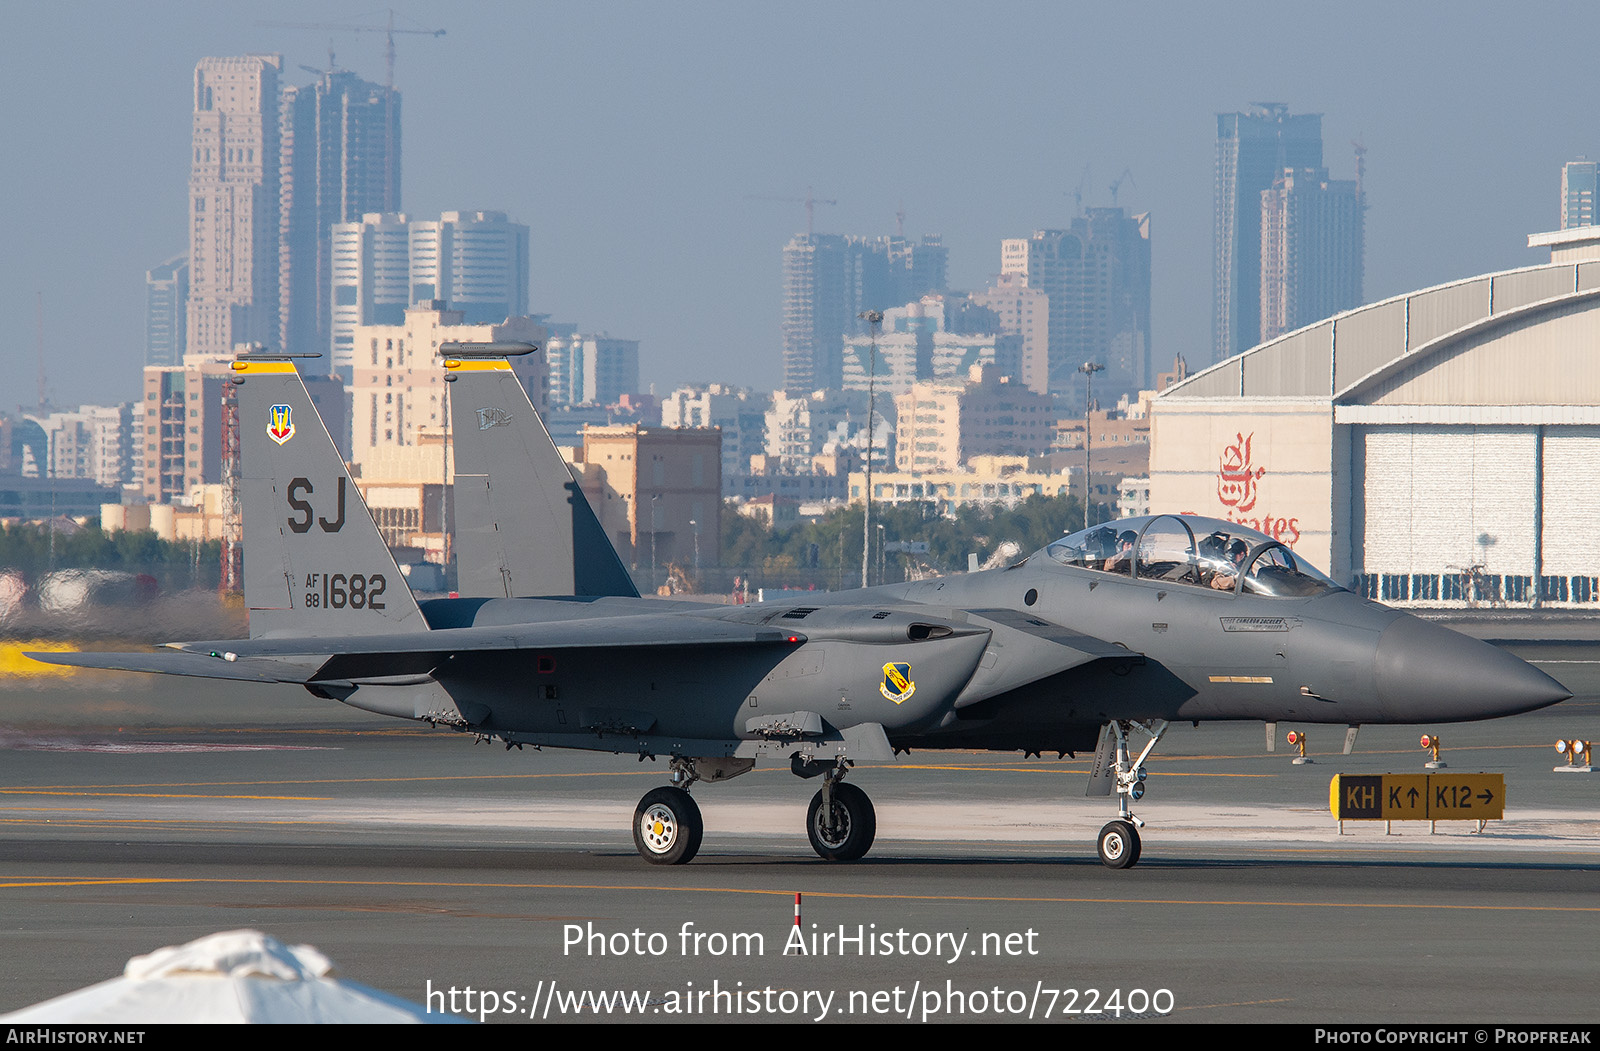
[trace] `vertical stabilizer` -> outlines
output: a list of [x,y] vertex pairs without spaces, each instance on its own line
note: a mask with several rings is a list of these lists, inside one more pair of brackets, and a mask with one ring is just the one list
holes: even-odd
[[263,356],[241,358],[232,365],[238,408],[244,550],[244,593],[251,637],[367,635],[429,630],[418,607],[291,361]]
[[638,596],[636,588],[511,367],[507,355],[533,352],[532,344],[442,345],[449,389],[455,464],[454,508],[458,590],[463,597]]

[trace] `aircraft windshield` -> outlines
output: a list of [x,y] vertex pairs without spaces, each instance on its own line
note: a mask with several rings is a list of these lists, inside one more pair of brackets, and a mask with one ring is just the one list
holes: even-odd
[[1082,530],[1050,544],[1042,553],[1060,564],[1223,592],[1282,597],[1300,597],[1341,589],[1334,582],[1266,535],[1234,523],[1188,515],[1163,515],[1120,520]]

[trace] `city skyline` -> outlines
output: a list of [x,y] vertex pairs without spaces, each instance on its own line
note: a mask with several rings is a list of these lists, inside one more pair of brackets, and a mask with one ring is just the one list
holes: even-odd
[[[1600,14],[1537,11],[1513,20],[1488,7],[1455,9],[1455,20],[1367,5],[1269,20],[1160,5],[1107,13],[1028,3],[979,8],[890,4],[831,19],[828,8],[739,10],[704,4],[666,10],[485,4],[462,8],[422,5],[397,12],[402,26],[448,29],[447,37],[400,37],[395,84],[405,95],[406,211],[496,209],[531,227],[531,309],[640,341],[642,385],[716,379],[770,390],[781,383],[781,247],[807,224],[803,205],[749,198],[817,193],[816,231],[887,234],[904,208],[906,237],[943,236],[953,289],[981,291],[997,271],[1000,239],[1071,224],[1078,187],[1085,207],[1108,205],[1113,172],[1130,171],[1116,204],[1159,222],[1162,243],[1153,262],[1152,345],[1200,363],[1208,358],[1215,115],[1267,97],[1323,116],[1327,166],[1351,170],[1351,140],[1368,147],[1367,301],[1467,274],[1542,262],[1524,235],[1555,226],[1550,200],[1562,162],[1595,150],[1585,113],[1558,60],[1577,47],[1573,24]],[[3,120],[16,157],[4,197],[9,250],[0,262],[0,361],[28,378],[35,372],[35,295],[40,292],[49,390],[59,403],[126,400],[143,359],[144,272],[183,251],[192,69],[202,57],[282,52],[285,86],[311,80],[298,66],[326,67],[330,35],[338,66],[374,83],[383,79],[382,35],[262,28],[262,17],[310,22],[353,17],[309,3],[176,5],[141,12],[104,4],[20,8],[4,74],[18,105]],[[1138,37],[1150,76],[1136,79],[1112,42]],[[1431,59],[1410,45],[1444,35],[1451,60]],[[1507,57],[1537,52],[1548,70],[1513,73]],[[1071,65],[1052,58],[1066,39],[1091,43]],[[1392,65],[1402,74],[1374,79],[1360,70]],[[961,77],[927,56],[948,52]]]

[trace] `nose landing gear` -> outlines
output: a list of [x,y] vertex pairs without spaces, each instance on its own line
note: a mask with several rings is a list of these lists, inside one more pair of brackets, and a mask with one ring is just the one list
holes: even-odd
[[[1130,868],[1140,859],[1141,843],[1138,831],[1145,824],[1131,812],[1130,801],[1139,801],[1144,796],[1146,773],[1143,764],[1165,733],[1169,724],[1161,719],[1145,722],[1111,721],[1098,751],[1089,789],[1091,795],[1109,794],[1113,783],[1119,798],[1119,817],[1099,830],[1097,852],[1103,864],[1114,869]],[[1136,728],[1150,736],[1136,760],[1129,760],[1128,734]]]

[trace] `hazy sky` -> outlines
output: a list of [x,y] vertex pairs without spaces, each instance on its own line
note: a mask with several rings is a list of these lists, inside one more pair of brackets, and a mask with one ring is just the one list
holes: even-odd
[[[1524,238],[1558,224],[1559,164],[1583,153],[1600,157],[1592,42],[1600,36],[1600,4],[1192,3],[427,3],[395,1],[401,27],[448,30],[446,37],[399,36],[396,83],[403,93],[403,206],[419,218],[454,209],[502,209],[531,228],[532,309],[640,342],[642,382],[664,393],[683,380],[721,380],[767,388],[779,384],[780,248],[806,225],[803,207],[749,196],[804,196],[808,185],[839,205],[817,208],[818,232],[890,234],[903,201],[908,235],[943,234],[953,288],[980,288],[999,267],[999,239],[1066,224],[1086,165],[1085,205],[1109,205],[1109,184],[1126,169],[1118,203],[1152,215],[1154,353],[1204,362],[1210,351],[1215,113],[1265,99],[1324,115],[1325,159],[1335,178],[1353,178],[1352,139],[1367,146],[1367,299],[1376,299],[1458,277],[1546,261]],[[50,394],[60,403],[133,399],[143,355],[144,270],[186,249],[185,220],[193,65],[201,56],[280,51],[289,83],[307,83],[333,44],[340,67],[383,81],[383,34],[260,27],[261,20],[381,24],[386,12],[332,2],[9,2],[0,47],[0,298],[0,406],[34,402],[39,291]]]

